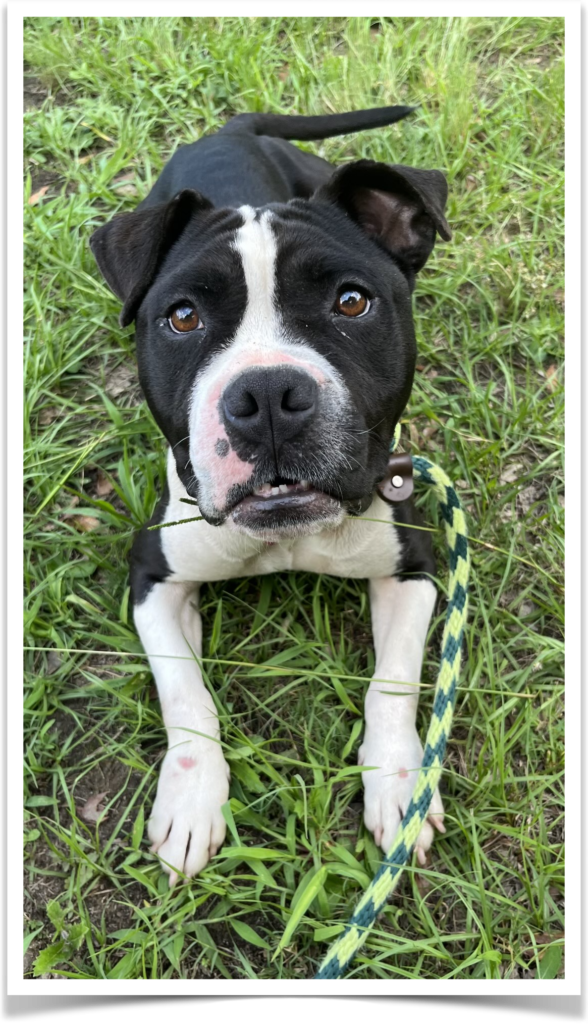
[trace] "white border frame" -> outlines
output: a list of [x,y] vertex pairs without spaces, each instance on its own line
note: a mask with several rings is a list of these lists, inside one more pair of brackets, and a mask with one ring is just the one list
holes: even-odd
[[[311,980],[179,980],[95,981],[22,979],[21,919],[22,915],[22,802],[20,785],[9,775],[7,835],[16,837],[8,846],[8,894],[7,994],[11,996],[213,995],[218,996],[385,996],[572,996],[581,994],[580,899],[570,898],[567,911],[566,978],[559,980],[454,980],[448,981],[344,980],[318,985]],[[582,400],[580,362],[581,265],[580,260],[581,222],[578,216],[580,188],[581,5],[571,0],[524,2],[445,0],[441,3],[428,0],[391,0],[385,5],[395,16],[565,16],[566,60],[565,82],[566,104],[566,336],[571,339],[566,408],[567,463],[572,469],[567,478],[567,536],[581,537],[580,437]],[[7,138],[8,229],[7,296],[20,294],[23,280],[22,235],[22,173],[22,25],[23,17],[113,16],[208,16],[211,12],[200,3],[183,0],[83,0],[15,0],[8,5],[7,67],[8,71]],[[22,390],[15,383],[22,380],[22,359],[17,340],[22,336],[21,309],[16,301],[7,308],[8,368],[7,419],[12,428],[6,455],[11,497],[8,521],[7,577],[18,591],[23,569],[22,552],[16,538],[22,535],[22,514],[17,505],[22,482]],[[579,700],[580,640],[582,635],[580,579],[576,577],[577,548],[568,556],[566,670],[574,705],[566,721],[567,807],[580,808],[581,732],[580,715],[575,714]],[[7,705],[10,727],[6,732],[8,765],[20,765],[23,721],[22,695],[18,680],[22,673],[22,655],[19,643],[23,624],[18,600],[8,606],[7,635],[10,639]],[[348,1],[316,3],[307,13],[298,2],[280,10],[279,16],[358,16]],[[572,812],[567,815],[568,879],[581,879],[580,816]],[[251,0],[245,4],[216,0],[214,16],[275,16],[277,5]],[[453,1020],[459,1008],[453,1001],[447,1009]],[[479,1003],[472,1012],[496,1009]],[[226,1007],[232,1017],[241,1010],[240,1006]],[[286,1008],[282,1002],[274,1009],[283,1016]],[[439,1017],[439,1003],[428,1010]],[[549,1000],[542,999],[542,1010],[548,1010]],[[508,1000],[508,1007],[525,1004]],[[62,1013],[68,1005],[60,1000]],[[100,1012],[111,1012],[103,1004]]]

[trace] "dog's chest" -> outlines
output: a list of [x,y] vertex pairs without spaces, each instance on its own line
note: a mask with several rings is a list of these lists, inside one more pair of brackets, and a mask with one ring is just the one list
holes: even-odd
[[[398,532],[393,524],[391,507],[377,496],[363,518],[348,518],[336,529],[324,530],[315,535],[269,544],[241,534],[226,524],[215,528],[204,521],[188,522],[161,530],[159,540],[173,580],[202,582],[287,571],[307,571],[349,578],[374,578],[394,575],[402,563],[402,547]],[[171,460],[167,464],[171,497],[162,522],[171,523],[186,518],[188,506],[179,500],[185,493]],[[190,512],[198,513],[193,506]]]
[[261,574],[284,571],[307,571],[349,578],[360,578],[393,575],[399,565],[401,553],[397,532],[391,524],[389,511],[377,498],[367,514],[372,518],[381,518],[382,522],[375,523],[364,520],[346,520],[339,528],[295,541],[265,545],[265,549],[252,557],[244,568],[244,574]]

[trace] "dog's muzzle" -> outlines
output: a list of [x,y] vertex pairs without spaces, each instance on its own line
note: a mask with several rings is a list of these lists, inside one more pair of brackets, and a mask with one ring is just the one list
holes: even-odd
[[257,467],[249,494],[239,494],[230,514],[234,524],[245,532],[259,536],[276,531],[283,535],[297,535],[313,526],[317,528],[341,516],[341,503],[304,478],[307,474],[309,434],[319,426],[319,386],[316,379],[304,370],[287,365],[250,368],[239,375],[226,387],[221,400],[221,414],[232,447],[244,458],[251,459]]

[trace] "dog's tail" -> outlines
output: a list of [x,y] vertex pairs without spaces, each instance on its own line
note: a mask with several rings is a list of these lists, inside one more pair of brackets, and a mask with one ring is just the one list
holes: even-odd
[[282,139],[303,141],[320,140],[339,135],[386,126],[406,117],[417,108],[413,106],[398,105],[360,110],[330,115],[306,116],[259,113],[246,113],[238,115],[232,119],[221,129],[223,133],[229,132],[239,132],[256,135],[264,135]]

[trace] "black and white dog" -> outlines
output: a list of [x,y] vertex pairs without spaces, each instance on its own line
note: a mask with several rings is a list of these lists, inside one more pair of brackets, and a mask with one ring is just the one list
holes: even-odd
[[[177,150],[143,203],[95,231],[90,247],[107,282],[122,303],[121,324],[135,320],[140,381],[150,407],[169,444],[167,485],[151,523],[171,522],[200,514],[203,520],[156,531],[141,530],[133,546],[131,576],[134,619],[156,680],[168,741],[148,833],[171,883],[200,872],[225,839],[222,806],[229,796],[229,770],[220,746],[218,719],[195,657],[202,654],[198,591],[201,582],[298,569],[368,580],[377,666],[365,700],[365,734],[358,763],[378,769],[364,772],[365,822],[384,851],[389,849],[413,788],[423,753],[415,724],[423,649],[435,601],[434,566],[427,533],[395,525],[415,520],[410,500],[393,506],[381,498],[376,486],[386,474],[390,439],[410,394],[417,355],[410,302],[416,276],[432,251],[436,235],[451,238],[444,211],[448,188],[441,172],[361,160],[336,168],[284,140],[312,140],[390,124],[409,114],[412,107],[393,107],[316,117],[246,114],[235,117],[220,132]],[[443,804],[437,792],[416,848],[421,863],[432,841],[434,824],[443,832]],[[187,497],[197,500],[199,511],[180,502]]]

